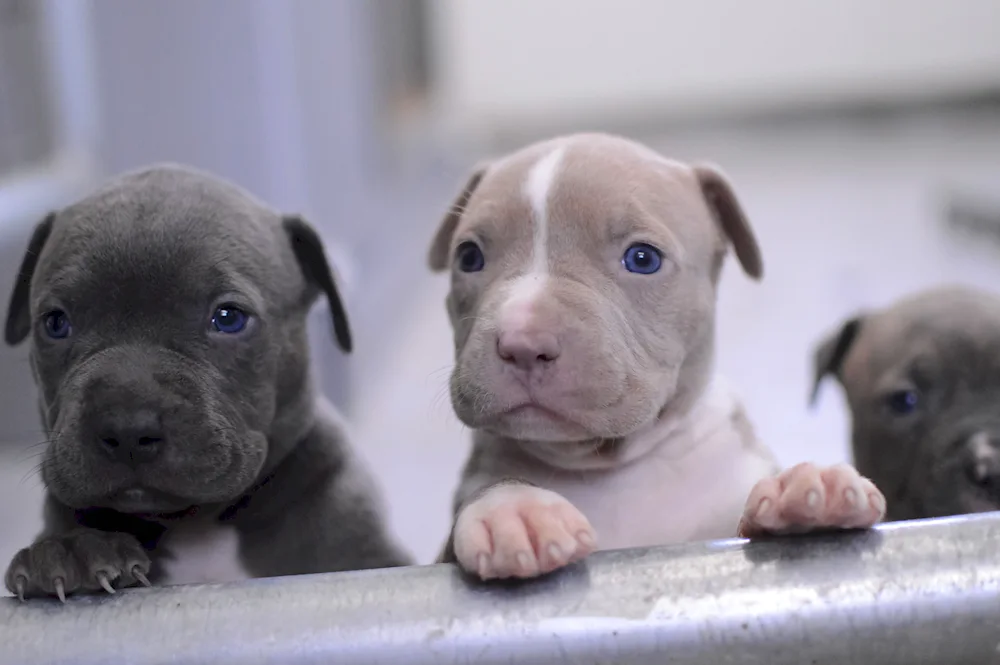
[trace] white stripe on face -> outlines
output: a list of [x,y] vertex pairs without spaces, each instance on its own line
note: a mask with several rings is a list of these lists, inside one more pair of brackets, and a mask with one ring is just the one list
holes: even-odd
[[548,238],[548,197],[565,153],[565,146],[560,146],[555,148],[539,160],[530,170],[523,189],[531,205],[533,216],[533,251],[532,272],[546,274],[548,270],[547,242]]
[[528,324],[531,309],[534,301],[543,290],[549,270],[547,245],[548,237],[548,198],[565,153],[565,146],[558,146],[543,156],[529,171],[523,186],[523,193],[531,204],[533,237],[531,263],[528,272],[515,280],[510,286],[506,300],[501,308],[500,319],[502,328],[518,328]]

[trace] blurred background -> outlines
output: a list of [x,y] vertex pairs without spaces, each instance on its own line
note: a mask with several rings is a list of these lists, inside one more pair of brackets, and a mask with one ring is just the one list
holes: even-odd
[[[468,448],[467,434],[452,415],[446,388],[453,346],[443,304],[448,278],[428,273],[423,259],[431,234],[473,163],[541,137],[579,129],[622,132],[676,158],[716,161],[730,175],[759,235],[765,257],[766,279],[752,284],[731,262],[721,287],[718,368],[741,388],[760,434],[787,465],[804,459],[825,463],[846,460],[849,426],[839,388],[827,385],[815,410],[807,408],[813,345],[846,316],[933,283],[960,282],[1000,289],[1000,4],[997,0],[844,0],[808,3],[791,0],[376,0],[0,0],[0,297],[6,298],[33,225],[46,213],[120,171],[163,159],[188,163],[230,178],[282,210],[303,213],[320,228],[340,273],[358,343],[356,353],[345,359],[332,344],[326,311],[318,306],[312,331],[317,378],[351,419],[356,446],[379,476],[395,531],[422,563],[431,561],[447,535],[450,496]],[[35,536],[40,524],[41,485],[34,471],[42,439],[25,348],[1,349],[0,359],[0,565]]]

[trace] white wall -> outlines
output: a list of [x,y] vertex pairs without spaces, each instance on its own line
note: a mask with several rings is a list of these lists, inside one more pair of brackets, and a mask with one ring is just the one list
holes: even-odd
[[636,113],[661,118],[707,111],[747,110],[815,103],[870,101],[974,91],[984,86],[1000,87],[1000,3],[995,0],[852,0],[822,1],[780,0],[482,0],[432,0],[435,47],[436,111],[443,124],[467,130],[554,121],[561,118],[606,119]]

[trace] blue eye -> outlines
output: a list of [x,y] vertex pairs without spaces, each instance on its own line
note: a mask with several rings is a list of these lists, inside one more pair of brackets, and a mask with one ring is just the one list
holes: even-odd
[[622,258],[622,265],[630,272],[641,274],[651,274],[655,273],[660,269],[662,262],[662,256],[659,251],[650,245],[643,243],[637,243],[628,248]]
[[53,339],[64,339],[70,335],[72,328],[68,317],[64,311],[60,310],[54,310],[45,315],[44,323],[46,334]]
[[459,269],[464,272],[477,272],[482,270],[485,264],[485,258],[481,249],[475,242],[467,241],[460,244],[456,251],[456,257]]
[[212,324],[214,329],[219,332],[225,334],[236,334],[243,331],[246,327],[249,321],[249,315],[242,310],[235,306],[230,304],[224,304],[216,309],[212,318]]
[[892,412],[897,415],[906,415],[914,411],[917,407],[919,403],[919,397],[915,390],[900,390],[890,394],[887,399],[887,405]]

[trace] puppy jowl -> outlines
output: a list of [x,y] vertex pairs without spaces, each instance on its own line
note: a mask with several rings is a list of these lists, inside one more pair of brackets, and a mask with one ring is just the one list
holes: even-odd
[[[348,322],[318,235],[304,220],[274,212],[235,186],[191,169],[164,164],[125,174],[89,196],[46,217],[33,231],[10,302],[5,332],[8,344],[29,343],[32,370],[40,391],[40,414],[49,439],[40,472],[47,491],[44,536],[17,554],[4,577],[8,590],[20,596],[104,592],[135,584],[238,580],[249,577],[401,564],[405,559],[386,536],[365,470],[354,461],[335,412],[311,387],[305,316],[321,293],[329,301],[336,339],[345,352],[352,346]],[[294,528],[293,519],[341,524],[338,535]],[[283,508],[295,504],[294,519]]]
[[795,531],[828,526],[867,526],[878,520],[884,507],[880,493],[850,467],[797,466],[781,474],[767,448],[758,441],[737,396],[713,370],[716,291],[724,256],[732,249],[748,276],[762,277],[762,259],[751,226],[726,176],[714,166],[682,164],[633,142],[609,135],[581,134],[540,142],[476,169],[441,224],[430,249],[430,268],[452,274],[447,306],[454,332],[455,366],[451,379],[452,403],[459,418],[473,430],[473,448],[456,495],[456,522],[444,557],[483,577],[533,576],[581,558],[597,547],[618,548],[767,532]]

